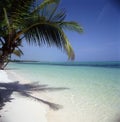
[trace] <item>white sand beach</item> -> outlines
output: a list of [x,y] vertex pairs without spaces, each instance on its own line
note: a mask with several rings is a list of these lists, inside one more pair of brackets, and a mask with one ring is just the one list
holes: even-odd
[[[119,74],[119,72],[116,72],[116,69],[108,70],[110,69],[99,69],[95,68],[94,71],[91,67],[86,69],[86,67],[82,69],[81,68],[77,69],[76,66],[73,70],[72,66],[70,71],[70,67],[66,68],[59,67],[59,71],[57,67],[44,66],[44,67],[40,65],[38,69],[38,65],[30,66],[24,64],[25,70],[20,70],[20,65],[18,71],[12,70],[0,71],[0,83],[10,83],[20,81],[19,85],[27,83],[34,83],[37,79],[42,85],[47,84],[49,89],[49,86],[56,86],[52,88],[63,87],[66,87],[71,89],[57,91],[53,89],[49,91],[34,92],[32,95],[36,97],[41,99],[40,102],[24,97],[20,95],[16,92],[13,93],[10,98],[14,98],[9,102],[5,102],[5,106],[3,108],[0,112],[1,117],[0,118],[0,122],[119,122],[119,118],[120,112],[118,107],[120,102],[119,93],[119,85],[111,84],[119,79],[115,79]],[[56,111],[50,108],[51,104],[52,103],[58,104],[63,106],[63,108]],[[25,75],[20,74],[19,76],[19,70]],[[52,107],[54,107],[54,104],[52,104]],[[49,81],[49,84],[46,83]],[[109,80],[109,84],[107,83]]]
[[[8,102],[4,103],[6,104],[0,112],[1,115],[0,122],[47,122],[46,116],[47,112],[47,107],[43,104],[39,102],[32,100],[22,97],[16,93],[13,93],[11,97],[12,98],[13,98],[12,102]],[[0,71],[0,84],[1,82],[3,83],[7,83],[14,82],[15,80],[15,77],[11,76],[11,79],[9,79],[7,73],[4,71]],[[13,78],[14,80],[12,80]],[[18,80],[17,78],[16,80]]]

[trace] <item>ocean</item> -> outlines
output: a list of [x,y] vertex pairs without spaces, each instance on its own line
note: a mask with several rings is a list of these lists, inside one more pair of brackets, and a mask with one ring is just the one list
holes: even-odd
[[[80,63],[78,62],[60,63],[40,62],[20,62],[16,63],[11,63],[9,64],[8,69],[15,71],[16,75],[18,75],[22,78],[31,82],[38,82],[43,85],[47,85],[48,87],[59,88],[64,88],[60,90],[54,90],[48,91],[45,93],[49,99],[50,102],[53,102],[62,106],[62,108],[56,111],[50,110],[54,112],[52,112],[50,122],[105,122],[120,122],[120,62],[84,62]],[[54,120],[54,115],[56,118],[56,120]]]

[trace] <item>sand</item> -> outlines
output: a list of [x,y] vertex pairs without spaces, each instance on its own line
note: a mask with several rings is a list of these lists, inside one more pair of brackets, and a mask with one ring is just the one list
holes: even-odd
[[[13,102],[7,102],[3,109],[0,111],[0,115],[3,116],[0,118],[0,122],[119,122],[120,119],[119,119],[119,113],[117,116],[116,112],[116,108],[115,110],[108,104],[99,103],[95,104],[97,102],[93,101],[90,97],[85,97],[84,94],[81,93],[80,102],[81,107],[79,111],[78,109],[80,108],[76,108],[74,101],[74,96],[71,96],[71,100],[69,102],[71,103],[67,103],[67,101],[66,101],[63,103],[64,95],[63,95],[61,99],[60,96],[57,92],[52,92],[52,96],[49,91],[47,92],[40,92],[40,95],[38,92],[33,94],[35,96],[44,100],[49,101],[53,103],[57,103],[63,105],[63,109],[60,109],[57,111],[52,110],[50,107],[42,102],[38,102],[27,98],[25,97],[21,97],[18,93],[14,92],[11,97],[11,98],[15,98],[11,101]],[[22,77],[18,76],[17,75],[14,71],[10,70],[11,71],[0,71],[0,83],[2,82],[7,83],[11,82],[20,81],[20,83],[27,83],[31,82],[27,80]],[[69,105],[74,106],[71,110],[71,108]],[[64,92],[61,91],[60,94]],[[116,119],[117,117],[119,120],[117,120]],[[80,115],[79,116],[79,117],[76,116]]]
[[[6,104],[0,112],[1,118],[0,117],[0,122],[47,122],[47,120],[46,115],[49,108],[42,103],[29,99],[25,98],[26,97],[21,97],[18,93],[14,92],[11,96],[11,98],[13,98],[12,102],[6,102]],[[0,69],[0,83],[8,83],[20,80],[22,84],[23,82],[23,80],[14,77],[14,75],[12,71],[7,71],[7,74],[6,71],[1,71]]]

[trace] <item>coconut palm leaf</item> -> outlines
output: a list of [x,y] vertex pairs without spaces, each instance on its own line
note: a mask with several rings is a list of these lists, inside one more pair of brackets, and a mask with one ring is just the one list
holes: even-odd
[[24,39],[31,45],[38,45],[40,46],[44,44],[50,46],[56,46],[67,53],[69,59],[73,60],[75,56],[74,52],[71,46],[67,37],[64,32],[64,30],[70,30],[75,31],[79,33],[81,33],[83,30],[81,26],[75,22],[72,21],[68,22],[65,21],[66,14],[65,10],[58,10],[58,6],[60,2],[60,0],[42,0],[42,2],[38,0],[39,1],[33,0],[1,0],[0,3],[0,22],[1,20],[0,27],[0,42],[2,45],[0,48],[2,49],[0,59],[1,60],[0,65],[0,69],[1,68],[5,61],[14,53],[20,56],[23,54],[21,50],[19,50],[19,46],[22,44],[18,44]]
[[68,29],[66,30],[71,30],[75,31],[79,33],[83,32],[83,28],[77,23],[72,21],[70,22],[61,22],[60,24],[61,28],[66,29],[64,30]]
[[41,24],[41,23],[36,26],[33,26],[32,28],[25,32],[25,37],[28,43],[31,44],[36,44],[40,46],[40,45],[45,44],[49,46],[55,45],[56,46],[62,49],[65,49],[66,53],[67,51],[68,58],[73,60],[75,56],[72,48],[66,36],[61,28],[59,28],[59,25],[54,26],[56,25],[53,23],[45,23]]
[[59,4],[60,0],[45,0],[35,8],[32,12],[32,14],[40,10],[41,9],[42,9],[48,5],[51,4],[56,3],[54,4]]
[[8,28],[10,31],[10,25],[8,17],[7,12],[5,8],[3,8],[5,21]]
[[41,23],[37,23],[39,24],[30,27],[29,30],[28,29],[25,33],[25,36],[26,40],[30,43],[28,44],[32,44],[36,43],[40,46],[42,44],[48,44],[49,46],[56,45],[57,47],[61,47],[61,46],[63,42],[61,41],[63,41],[61,37],[60,31],[59,31],[57,26],[54,25],[54,23],[47,22],[43,22]]
[[55,22],[61,22],[65,20],[66,14],[65,10],[61,10],[58,12],[55,13],[57,14],[51,15],[53,14],[52,12],[50,17],[49,20]]
[[[46,11],[50,10],[49,11],[50,15],[48,17],[47,14],[48,12],[42,12],[42,15],[38,17],[36,17],[33,15],[27,18],[22,20],[24,24],[23,27],[22,31],[18,33],[18,35],[15,39],[21,35],[24,34],[25,38],[28,43],[29,44],[42,46],[40,45],[45,44],[49,46],[50,46],[54,45],[61,49],[65,49],[66,53],[67,52],[69,60],[70,59],[74,59],[75,56],[73,50],[68,41],[68,40],[63,31],[65,29],[73,30],[78,32],[81,33],[82,31],[82,27],[81,27],[75,22],[64,22],[65,16],[66,16],[65,11],[59,11],[59,12],[55,9],[52,8],[52,9],[47,6],[46,9]],[[55,14],[54,16],[53,14],[53,9]],[[56,7],[55,5],[54,7]]]
[[19,48],[15,50],[14,49],[13,54],[19,57],[21,57],[23,54],[22,50]]

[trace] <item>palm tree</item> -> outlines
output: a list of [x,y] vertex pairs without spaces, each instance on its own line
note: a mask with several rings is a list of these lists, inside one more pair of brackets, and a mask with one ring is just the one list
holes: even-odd
[[77,31],[75,32],[81,33],[82,31],[82,27],[81,29],[80,25],[75,22],[71,21],[69,22],[65,21],[65,19],[66,15],[64,10],[58,10],[58,6],[60,2],[60,0],[45,0],[41,1],[33,0],[1,0],[0,3],[0,46],[0,69],[4,68],[5,63],[8,59],[13,54],[14,50],[19,50],[23,40],[26,40],[29,45],[33,44],[41,46],[43,44],[50,46],[54,45],[63,50],[67,53],[69,59],[73,60],[75,56],[72,48],[67,37],[66,36],[64,32],[65,29],[72,30]]

